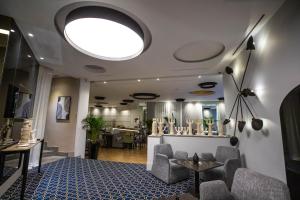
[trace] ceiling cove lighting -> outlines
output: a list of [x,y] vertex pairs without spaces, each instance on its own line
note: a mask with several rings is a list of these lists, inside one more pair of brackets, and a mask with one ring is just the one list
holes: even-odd
[[0,34],[2,34],[9,35],[9,31],[4,29],[0,29]]
[[142,29],[136,21],[127,15],[114,9],[98,6],[85,6],[77,8],[69,13],[66,18],[64,29],[64,35],[66,39],[74,48],[83,53],[96,58],[106,60],[117,61],[128,60],[136,57],[142,53],[144,49],[144,34]]

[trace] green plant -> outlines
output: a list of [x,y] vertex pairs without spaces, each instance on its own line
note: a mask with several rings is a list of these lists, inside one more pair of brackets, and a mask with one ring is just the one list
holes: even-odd
[[82,128],[86,130],[87,130],[88,139],[93,143],[99,142],[98,141],[99,137],[101,133],[100,134],[100,130],[104,127],[105,123],[104,119],[101,117],[95,116],[91,114],[89,114],[86,118],[82,120],[83,127]]

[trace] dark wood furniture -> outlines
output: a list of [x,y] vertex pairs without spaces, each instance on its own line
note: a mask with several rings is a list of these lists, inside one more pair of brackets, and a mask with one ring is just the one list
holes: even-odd
[[202,172],[218,167],[222,166],[225,164],[218,162],[214,161],[210,161],[202,159],[197,163],[199,164],[194,164],[192,160],[177,160],[171,161],[179,165],[181,165],[189,169],[194,171],[195,175],[195,187],[194,194],[198,199],[199,197],[199,188],[200,182],[199,177],[199,173]]
[[23,147],[22,147],[17,144],[12,145],[6,148],[0,150],[0,179],[4,178],[3,177],[3,172],[5,164],[5,156],[9,154],[14,154],[18,153],[20,154],[18,168],[20,168],[22,162],[22,158],[23,158],[22,175],[22,182],[20,199],[23,200],[25,192],[27,179],[28,169],[30,154],[30,150],[38,144],[40,143],[41,145],[39,162],[38,171],[39,174],[41,169],[42,156],[44,143],[44,139],[40,140],[39,140],[35,143],[30,143],[29,146]]

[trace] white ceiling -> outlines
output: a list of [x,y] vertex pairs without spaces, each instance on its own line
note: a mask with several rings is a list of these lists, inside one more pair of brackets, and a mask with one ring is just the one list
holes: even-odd
[[[285,0],[102,0],[97,2],[107,3],[126,10],[139,18],[149,29],[152,35],[152,42],[149,48],[141,55],[135,59],[121,62],[99,60],[80,53],[63,40],[55,28],[54,19],[56,12],[65,5],[79,1],[69,0],[11,0],[0,2],[0,14],[13,17],[25,35],[29,32],[33,33],[36,37],[27,39],[37,58],[41,56],[45,58],[40,64],[54,69],[57,74],[64,75],[96,81],[145,78],[169,76],[177,76],[207,74],[216,74],[224,69],[232,58],[231,54],[249,30],[264,13],[266,16],[261,24],[265,23],[276,11]],[[160,81],[160,85],[151,81],[142,83],[138,85],[133,81],[123,81],[115,84],[92,84],[91,97],[98,93],[111,95],[112,101],[119,101],[118,96],[122,96],[122,100],[125,94],[120,88],[127,90],[126,95],[132,92],[149,92],[154,91],[161,95],[163,99],[178,97],[179,94],[188,97],[186,93],[176,93],[173,88],[179,88],[179,91],[188,91],[193,88],[198,89],[199,80],[191,78],[185,78],[185,80]],[[211,60],[199,63],[183,63],[173,58],[173,53],[179,48],[188,43],[199,40],[203,41],[208,40],[222,43],[225,47],[225,51],[217,57]],[[87,64],[100,65],[106,69],[106,73],[100,74],[91,73],[82,67]],[[168,89],[175,93],[163,95]]]
[[[209,75],[203,76],[199,79],[197,76],[186,77],[166,78],[162,78],[158,81],[154,79],[141,80],[141,82],[137,82],[137,80],[127,81],[115,81],[104,84],[102,82],[98,82],[91,85],[91,96],[90,100],[91,106],[97,102],[94,98],[94,96],[102,96],[106,97],[105,102],[109,102],[111,107],[112,105],[119,106],[119,103],[124,99],[133,99],[128,95],[138,92],[148,92],[158,94],[161,96],[153,101],[173,101],[177,98],[184,98],[188,101],[205,101],[216,100],[220,97],[223,97],[223,86],[222,75]],[[189,93],[192,91],[202,89],[197,85],[201,82],[205,82],[208,81],[213,81],[218,83],[214,89],[211,90],[215,91],[215,95],[205,96],[197,96]],[[145,102],[135,100],[135,102]]]

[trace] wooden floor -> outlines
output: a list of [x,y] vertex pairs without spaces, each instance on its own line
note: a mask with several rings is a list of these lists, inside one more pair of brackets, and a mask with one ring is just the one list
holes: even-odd
[[147,158],[147,149],[148,148],[144,147],[141,149],[129,149],[109,148],[100,148],[99,152],[98,153],[98,160],[113,161],[118,162],[133,163],[146,164]]

